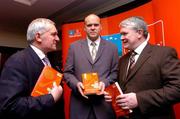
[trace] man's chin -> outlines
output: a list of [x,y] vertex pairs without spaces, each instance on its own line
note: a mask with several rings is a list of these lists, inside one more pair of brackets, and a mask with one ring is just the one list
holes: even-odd
[[92,36],[90,36],[90,39],[93,40],[97,40],[98,38],[98,36],[96,35]]
[[50,52],[55,51],[57,50],[57,47],[54,47],[50,49],[52,51]]
[[127,45],[123,45],[123,48],[126,50],[130,50],[131,48]]
[[128,49],[128,45],[124,45],[123,43],[123,47],[126,49]]

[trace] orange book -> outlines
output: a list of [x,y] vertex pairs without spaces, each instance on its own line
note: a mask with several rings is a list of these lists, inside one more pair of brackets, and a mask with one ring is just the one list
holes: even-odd
[[84,88],[83,93],[84,91],[85,96],[86,95],[96,94],[100,92],[99,84],[99,80],[98,75],[97,73],[83,73],[82,76],[82,80]]
[[119,82],[114,82],[116,83],[109,85],[111,86],[106,87],[105,90],[110,95],[112,96],[112,106],[116,114],[116,117],[125,116],[127,116],[132,110],[127,109],[125,110],[121,108],[121,107],[116,104],[116,97],[119,95],[123,94],[123,93],[118,83]]
[[35,96],[34,97],[42,95],[47,94],[49,93],[48,88],[51,89],[53,85],[53,82],[56,82],[57,85],[60,84],[60,83],[62,79],[62,74],[57,71],[51,67],[49,66],[45,66],[42,71],[38,79],[32,92],[31,91],[31,96]]

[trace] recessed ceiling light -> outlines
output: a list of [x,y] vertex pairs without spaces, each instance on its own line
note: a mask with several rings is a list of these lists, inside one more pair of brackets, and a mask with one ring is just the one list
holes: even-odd
[[36,2],[38,1],[36,0],[13,0],[16,2],[26,5],[31,6]]

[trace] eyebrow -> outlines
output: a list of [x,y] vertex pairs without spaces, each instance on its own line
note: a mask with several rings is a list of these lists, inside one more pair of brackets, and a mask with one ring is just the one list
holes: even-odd
[[126,35],[128,33],[126,32],[120,32],[121,35]]
[[95,24],[86,24],[86,26],[94,26],[92,25],[96,26],[99,26],[101,24],[97,23],[93,23]]

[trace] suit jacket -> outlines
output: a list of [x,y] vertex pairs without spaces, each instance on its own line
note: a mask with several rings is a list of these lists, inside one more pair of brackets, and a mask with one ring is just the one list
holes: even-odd
[[118,56],[118,54],[117,49],[115,45],[109,42],[102,39],[101,39],[97,54],[94,63],[93,63],[89,50],[87,40],[80,40],[75,42],[70,45],[69,51],[65,67],[64,74],[64,78],[66,82],[72,90],[70,104],[70,118],[73,119],[87,119],[89,111],[93,109],[97,118],[98,119],[113,119],[114,117],[114,113],[112,110],[111,105],[106,102],[105,101],[103,96],[95,96],[89,97],[90,99],[88,100],[81,96],[77,89],[77,83],[82,81],[81,76],[82,73],[93,72],[97,72],[99,76],[100,81],[104,82],[106,86],[110,84],[110,82],[113,82],[117,77]]
[[55,117],[55,112],[54,100],[51,94],[49,94],[37,97],[31,97],[30,95],[41,72],[44,66],[44,65],[40,59],[37,55],[32,49],[33,48],[29,47],[19,52],[18,52],[10,57],[7,61],[4,66],[4,68],[1,74],[0,85],[0,113],[2,114],[3,118],[16,118],[20,119],[21,118],[27,119],[39,118],[37,117],[46,118],[51,117],[51,118]]
[[119,75],[118,77],[120,85],[125,93],[135,92],[137,97],[138,104],[138,108],[134,109],[132,114],[129,116],[135,119],[172,119],[174,118],[173,107],[172,109],[173,104],[179,102],[180,100],[180,61],[177,57],[177,53],[176,52],[173,48],[156,46],[148,44],[147,45],[142,52],[139,57],[135,65],[131,71],[131,72],[126,78],[126,73],[130,54],[129,53],[122,57],[119,61]]

